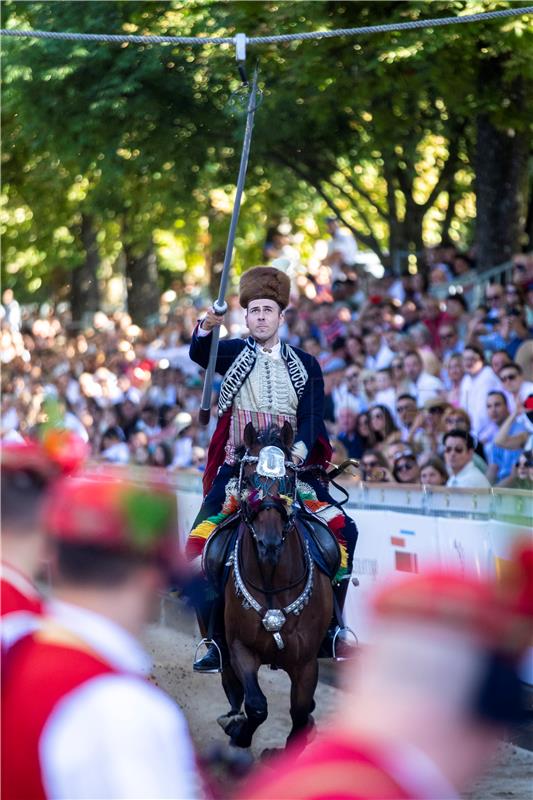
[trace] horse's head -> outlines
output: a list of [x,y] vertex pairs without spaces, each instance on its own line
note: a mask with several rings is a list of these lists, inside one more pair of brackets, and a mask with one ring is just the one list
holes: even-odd
[[259,560],[275,566],[278,562],[285,537],[292,524],[292,505],[295,499],[296,478],[290,454],[294,436],[291,425],[286,421],[282,428],[271,426],[263,431],[257,432],[251,422],[247,424],[244,431],[244,450],[241,454],[239,489],[243,518],[256,542]]

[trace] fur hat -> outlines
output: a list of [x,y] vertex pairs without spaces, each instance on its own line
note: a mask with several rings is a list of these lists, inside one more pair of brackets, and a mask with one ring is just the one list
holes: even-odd
[[279,304],[283,310],[289,304],[290,294],[290,279],[285,273],[275,267],[263,266],[257,266],[246,271],[241,277],[240,284],[239,300],[242,307],[247,308],[249,303],[254,300],[265,299],[273,300]]

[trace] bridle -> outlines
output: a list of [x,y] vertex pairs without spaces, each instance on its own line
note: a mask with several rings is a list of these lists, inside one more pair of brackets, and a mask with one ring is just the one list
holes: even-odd
[[[244,471],[246,464],[255,464],[257,468],[261,463],[261,453],[257,456],[251,456],[247,450],[240,462],[240,466],[238,482],[238,494],[241,510],[241,518],[249,529],[255,542],[259,541],[254,522],[259,513],[271,509],[277,511],[283,522],[281,534],[281,545],[285,542],[286,536],[294,525],[297,495],[297,486],[296,475],[299,468],[292,461],[286,460],[282,450],[274,446],[269,446],[269,450],[276,450],[283,455],[283,467],[285,471],[284,475],[276,476],[255,472],[251,478],[251,485],[257,492],[262,494],[258,502],[251,506],[248,500],[244,495],[246,478]],[[286,493],[282,496],[279,491],[280,487],[284,488],[292,483],[291,494]],[[278,485],[278,492],[275,496],[269,492],[276,481]],[[293,471],[293,479],[290,483],[286,477],[287,470]],[[257,481],[258,477],[264,480]],[[268,448],[263,448],[262,452]]]
[[[272,634],[278,650],[282,650],[285,646],[280,631],[286,620],[286,616],[291,613],[298,615],[309,601],[313,589],[314,577],[314,565],[307,542],[294,524],[297,504],[297,482],[296,477],[299,467],[292,462],[285,460],[285,453],[275,445],[262,448],[258,456],[251,456],[247,450],[240,462],[238,485],[238,494],[241,506],[241,517],[244,524],[249,530],[257,548],[259,540],[254,524],[255,520],[259,513],[271,509],[278,512],[283,521],[281,536],[281,546],[292,527],[297,530],[304,556],[304,571],[298,578],[287,585],[274,589],[258,586],[246,577],[240,563],[239,553],[242,536],[238,533],[233,553],[230,560],[233,566],[234,581],[236,594],[243,597],[243,607],[255,610],[262,618],[262,623],[265,629]],[[304,590],[295,600],[282,609],[271,608],[273,596],[301,584],[305,580]],[[249,503],[249,498],[243,497],[245,486],[244,468],[246,464],[256,464],[252,491],[262,492],[257,502]],[[279,490],[280,481],[284,480],[288,470],[293,470],[292,496],[286,495],[286,500],[279,494],[271,495],[269,491],[277,481]],[[266,596],[268,608],[261,606],[247,588],[247,584]],[[271,456],[269,468],[267,456]],[[265,479],[257,482],[257,476]]]

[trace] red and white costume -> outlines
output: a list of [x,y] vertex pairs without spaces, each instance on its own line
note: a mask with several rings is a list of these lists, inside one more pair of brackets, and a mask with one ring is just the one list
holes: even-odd
[[291,751],[260,771],[245,786],[240,796],[242,800],[339,800],[421,800],[458,800],[457,794],[428,756],[409,745],[395,744],[381,744],[359,741],[331,732],[321,737],[304,751]]
[[80,798],[195,798],[202,795],[192,746],[184,717],[174,702],[145,679],[150,667],[149,657],[132,636],[107,618],[77,606],[52,602],[35,630],[15,642],[5,657],[2,691],[2,793],[7,800],[50,798],[74,800]]
[[1,633],[2,654],[10,646],[11,642],[19,638],[20,632],[32,630],[37,624],[43,610],[43,599],[40,593],[33,583],[18,569],[5,562],[0,563],[0,610],[2,622],[1,627]]
[[2,617],[13,613],[24,612],[37,615],[42,614],[42,598],[38,590],[32,582],[21,571],[5,562],[1,562],[0,567],[0,611]]

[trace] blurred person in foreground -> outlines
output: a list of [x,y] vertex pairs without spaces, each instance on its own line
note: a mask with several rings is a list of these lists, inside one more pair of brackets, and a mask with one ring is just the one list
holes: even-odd
[[173,701],[146,679],[152,664],[137,640],[158,607],[159,595],[177,562],[175,495],[163,485],[135,486],[102,471],[93,476],[87,474],[66,479],[53,487],[44,507],[43,524],[49,540],[53,569],[55,593],[36,627],[21,635],[6,654],[3,672],[2,737],[2,791],[5,798],[188,798],[201,796],[193,751],[184,717]]
[[2,526],[2,560],[0,568],[2,639],[4,646],[9,643],[10,631],[42,612],[43,597],[34,582],[43,570],[46,552],[40,517],[41,508],[49,489],[62,475],[75,469],[83,460],[87,452],[85,444],[69,432],[51,430],[40,442],[32,441],[2,443],[0,466]]
[[244,800],[314,800],[384,798],[388,800],[452,800],[469,787],[492,760],[507,726],[523,719],[524,697],[518,674],[529,642],[533,610],[533,549],[522,549],[508,565],[508,575],[504,584],[440,570],[394,579],[382,586],[374,598],[371,641],[360,652],[359,658],[347,664],[343,677],[342,703],[326,730],[301,754],[291,750],[254,775],[239,795]]

